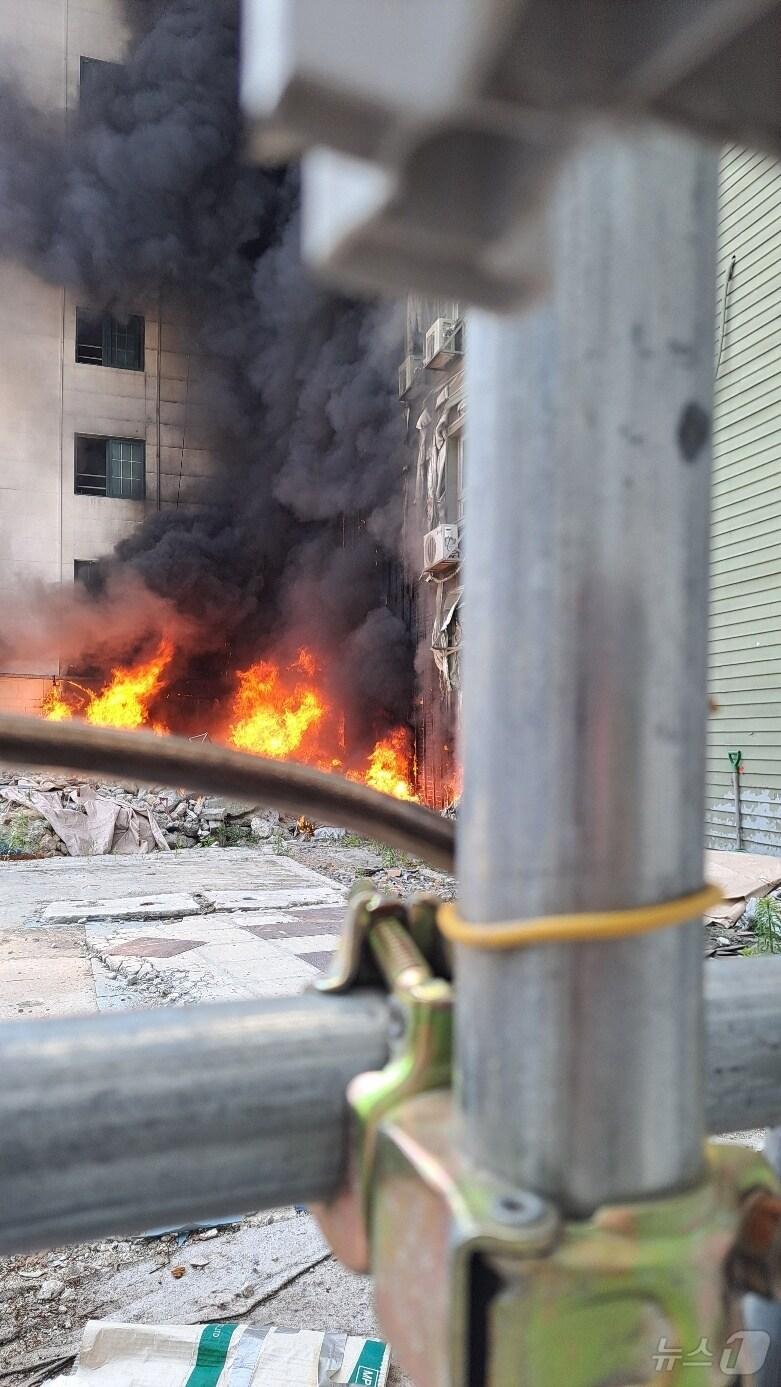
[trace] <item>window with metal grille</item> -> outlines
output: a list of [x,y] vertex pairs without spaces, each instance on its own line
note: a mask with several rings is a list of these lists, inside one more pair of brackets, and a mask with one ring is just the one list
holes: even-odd
[[144,318],[138,314],[121,317],[79,308],[76,313],[76,363],[132,370],[144,370]]
[[145,492],[145,445],[143,440],[75,435],[75,494],[139,500],[143,499]]

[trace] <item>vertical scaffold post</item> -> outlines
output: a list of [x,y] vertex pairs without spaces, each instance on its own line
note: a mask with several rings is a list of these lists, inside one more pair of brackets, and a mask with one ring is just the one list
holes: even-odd
[[[549,209],[552,287],[546,300],[516,319],[473,313],[468,325],[468,449],[463,743],[465,790],[458,836],[462,915],[474,923],[651,903],[688,893],[702,884],[702,849],[717,153],[696,141],[658,127],[597,131],[567,160]],[[460,946],[457,959],[458,1088],[468,1145],[477,1160],[512,1182],[544,1192],[575,1214],[604,1202],[679,1187],[696,1179],[702,1163],[702,941],[698,921],[631,940],[540,945],[497,954]]]

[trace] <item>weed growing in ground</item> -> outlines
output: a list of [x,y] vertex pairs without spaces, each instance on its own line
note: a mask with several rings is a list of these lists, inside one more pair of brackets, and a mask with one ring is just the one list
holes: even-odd
[[747,955],[772,954],[781,953],[781,902],[771,896],[757,900],[752,925],[756,938],[756,943],[742,952]]

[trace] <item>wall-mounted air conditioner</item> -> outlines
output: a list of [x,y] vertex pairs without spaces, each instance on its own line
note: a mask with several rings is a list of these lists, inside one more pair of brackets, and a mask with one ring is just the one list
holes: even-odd
[[463,322],[439,317],[426,332],[424,361],[426,367],[432,369],[443,369],[457,356],[463,354]]
[[399,368],[398,383],[398,391],[399,399],[404,399],[412,387],[416,376],[422,364],[419,356],[410,353],[403,361]]
[[459,562],[460,554],[459,527],[455,524],[441,524],[425,535],[423,566],[425,572],[432,574],[441,574],[450,570]]

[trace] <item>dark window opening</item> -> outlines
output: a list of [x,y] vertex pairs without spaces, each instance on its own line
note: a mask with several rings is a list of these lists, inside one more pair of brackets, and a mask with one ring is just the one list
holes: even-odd
[[80,583],[90,591],[95,591],[99,588],[98,577],[98,561],[74,559],[74,582]]
[[122,64],[90,57],[80,56],[80,80],[79,103],[81,113],[89,117],[99,117],[106,109],[109,102],[121,89],[120,79],[124,71]]
[[103,321],[101,315],[94,315],[84,310],[78,309],[76,321],[76,362],[103,366]]
[[145,497],[145,445],[142,440],[75,435],[75,494],[139,500]]
[[448,436],[445,466],[445,486],[444,513],[442,517],[446,523],[457,524],[464,520],[464,436],[462,432]]
[[144,370],[144,318],[139,315],[131,315],[123,318],[79,308],[76,313],[76,363],[112,367],[131,370]]

